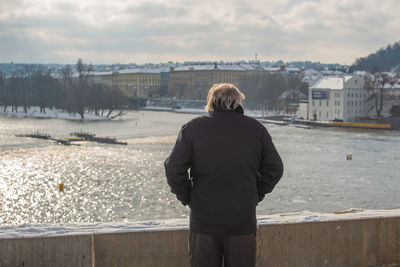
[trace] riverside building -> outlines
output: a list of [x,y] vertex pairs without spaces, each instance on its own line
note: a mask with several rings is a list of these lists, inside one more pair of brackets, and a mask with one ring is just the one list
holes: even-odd
[[205,99],[211,86],[217,83],[230,83],[239,86],[241,78],[244,76],[246,69],[239,65],[221,65],[215,64],[213,65],[205,65],[183,66],[175,68],[171,68],[168,89],[169,95],[179,98],[194,99]]
[[324,121],[341,120],[348,122],[354,121],[360,117],[364,117],[368,115],[367,101],[368,97],[368,92],[365,88],[365,78],[357,74],[353,75],[340,77],[334,76],[321,76],[310,86],[308,99],[309,99],[308,117],[312,120]]
[[159,97],[163,88],[167,87],[168,83],[169,75],[163,75],[168,71],[164,68],[165,69],[126,69],[112,72],[108,72],[94,73],[94,81],[102,83],[112,88],[119,88],[124,92],[126,96],[131,97]]

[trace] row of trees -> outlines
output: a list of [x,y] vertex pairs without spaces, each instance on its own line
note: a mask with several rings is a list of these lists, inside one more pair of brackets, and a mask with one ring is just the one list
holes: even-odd
[[32,66],[26,66],[24,70],[7,77],[0,73],[0,104],[5,110],[10,106],[14,112],[21,106],[26,114],[28,107],[35,106],[40,107],[40,112],[46,113],[46,108],[51,109],[61,109],[71,113],[78,113],[83,120],[85,112],[92,112],[98,115],[104,115],[111,118],[125,114],[122,109],[128,106],[130,100],[117,88],[110,88],[103,84],[93,82],[92,75],[93,69],[91,65],[84,64],[80,58],[76,65],[76,71],[69,65],[64,67],[59,75],[55,76],[48,70],[43,67],[35,68]]
[[369,92],[369,96],[366,101],[370,103],[370,111],[374,110],[377,117],[381,117],[384,109],[385,105],[390,106],[389,113],[394,117],[400,117],[400,97],[397,92],[398,88],[397,82],[400,78],[399,74],[393,77],[388,75],[389,74],[376,72],[376,73],[368,75],[370,77],[366,77],[366,81],[365,88]]
[[[246,97],[245,102],[246,107],[257,109],[265,109],[278,110],[280,105],[277,105],[284,92],[293,92],[285,95],[292,103],[301,100],[301,95],[307,97],[308,93],[308,83],[303,83],[299,75],[293,74],[272,74],[262,69],[257,70],[247,71],[240,76],[238,84],[237,84]],[[194,73],[194,75],[203,75],[200,77],[191,77],[195,80],[192,84],[184,79],[170,84],[168,92],[170,96],[181,99],[204,100],[206,99],[209,89],[213,85],[210,81],[213,73],[209,73],[207,78],[206,74],[198,72],[200,74]]]
[[296,94],[290,93],[286,94],[284,97],[293,102],[298,102],[300,100],[300,95],[308,96],[308,84],[303,82],[298,75],[290,74],[286,75],[276,74],[271,74],[260,70],[245,75],[240,82],[240,88],[246,96],[246,100],[247,105],[262,106],[268,109],[279,109],[277,105],[279,99],[285,91],[290,92],[296,92]]

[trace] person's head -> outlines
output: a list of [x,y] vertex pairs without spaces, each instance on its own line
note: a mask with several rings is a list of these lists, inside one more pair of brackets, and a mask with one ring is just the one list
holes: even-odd
[[212,112],[216,109],[234,110],[240,105],[245,98],[244,94],[236,87],[232,84],[226,83],[222,83],[220,84],[214,84],[210,89],[208,93],[207,100],[207,104],[205,108],[207,111]]

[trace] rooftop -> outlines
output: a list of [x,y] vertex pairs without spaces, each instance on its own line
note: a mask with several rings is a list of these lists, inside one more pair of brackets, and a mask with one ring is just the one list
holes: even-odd
[[173,70],[178,71],[189,71],[194,70],[198,71],[203,70],[215,70],[213,69],[222,70],[227,70],[240,71],[244,71],[248,68],[242,66],[242,65],[218,65],[211,64],[213,65],[190,65],[177,67]]
[[323,76],[318,79],[311,85],[310,89],[328,89],[339,90],[343,89],[344,85],[344,81],[343,77],[331,76]]

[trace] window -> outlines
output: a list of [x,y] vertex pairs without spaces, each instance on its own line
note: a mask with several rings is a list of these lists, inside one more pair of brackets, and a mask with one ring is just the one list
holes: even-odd
[[338,101],[338,106],[340,106],[340,101]]
[[321,118],[321,111],[319,111],[319,118]]
[[329,116],[329,112],[327,110],[326,115],[327,120]]
[[319,106],[322,106],[322,101],[320,99],[319,104]]
[[326,106],[329,106],[329,101],[326,101]]

